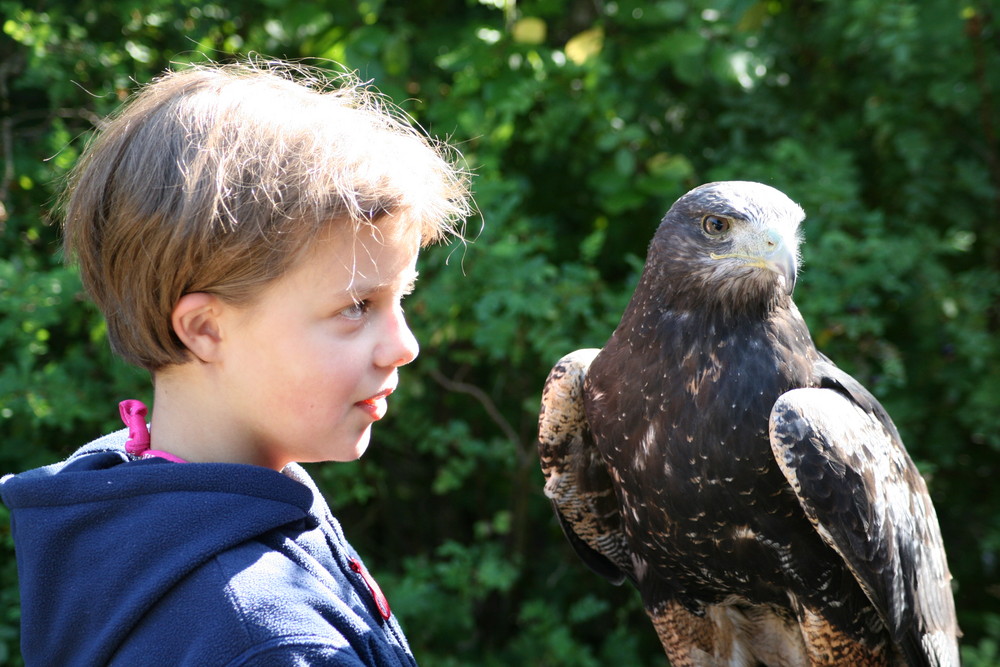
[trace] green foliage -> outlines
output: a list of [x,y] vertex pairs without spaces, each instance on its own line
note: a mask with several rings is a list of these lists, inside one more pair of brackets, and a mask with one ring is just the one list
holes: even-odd
[[[117,400],[149,397],[148,378],[111,358],[101,318],[84,299],[76,273],[60,264],[58,226],[48,220],[62,180],[96,123],[134,87],[173,63],[227,59],[232,52],[336,60],[370,78],[432,133],[456,142],[473,172],[480,217],[469,221],[470,243],[433,248],[421,258],[421,285],[406,304],[423,353],[403,374],[390,417],[376,429],[370,452],[358,463],[312,467],[351,538],[382,581],[421,661],[431,665],[546,665],[663,664],[658,645],[632,590],[610,587],[577,562],[548,510],[533,448],[539,395],[546,373],[559,356],[576,348],[601,345],[619,320],[658,220],[673,199],[700,182],[722,179],[762,180],[785,190],[807,210],[805,270],[795,296],[821,348],[875,391],[886,405],[930,483],[948,545],[968,665],[996,664],[1000,642],[1000,496],[991,482],[1000,469],[1000,237],[990,229],[1000,217],[1000,39],[995,11],[986,0],[712,1],[448,0],[293,3],[253,0],[206,4],[192,0],[0,0],[5,37],[0,43],[0,471],[14,471],[52,461],[115,425]],[[0,537],[0,663],[17,664],[17,610],[11,537],[5,520]]]
[[1000,663],[1000,644],[996,639],[1000,634],[1000,616],[993,614],[986,614],[985,618],[988,636],[980,639],[978,643],[967,642],[961,648],[961,654],[962,664],[966,667],[993,667]]

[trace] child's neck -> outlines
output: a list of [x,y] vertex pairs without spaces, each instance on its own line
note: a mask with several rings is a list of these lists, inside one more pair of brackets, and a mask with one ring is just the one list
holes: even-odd
[[150,423],[151,447],[164,451],[190,462],[207,462],[240,463],[263,466],[279,470],[288,462],[272,460],[251,445],[243,435],[233,428],[224,396],[213,390],[209,369],[198,362],[192,362],[157,372],[154,385],[154,400]]

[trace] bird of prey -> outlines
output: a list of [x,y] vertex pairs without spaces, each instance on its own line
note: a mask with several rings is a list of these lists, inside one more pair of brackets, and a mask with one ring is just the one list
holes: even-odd
[[925,483],[906,452],[890,417],[871,393],[817,350],[791,295],[797,276],[802,209],[777,189],[758,183],[722,182],[702,185],[677,200],[655,232],[639,282],[618,326],[602,349],[580,350],[560,359],[549,375],[543,392],[538,447],[548,495],[571,546],[592,569],[616,584],[628,579],[637,589],[672,666],[788,666],[809,665],[958,666],[957,625],[949,573],[938,522]]

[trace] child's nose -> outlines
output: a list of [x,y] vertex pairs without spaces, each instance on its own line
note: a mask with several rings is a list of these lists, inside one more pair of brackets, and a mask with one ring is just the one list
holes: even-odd
[[378,365],[388,367],[398,367],[412,362],[419,355],[419,345],[408,325],[401,309],[397,308],[390,319],[386,336],[379,348],[376,359]]

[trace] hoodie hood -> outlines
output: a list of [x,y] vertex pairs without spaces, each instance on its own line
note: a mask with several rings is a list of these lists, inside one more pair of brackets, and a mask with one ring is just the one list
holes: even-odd
[[72,647],[73,664],[102,664],[150,608],[178,581],[219,553],[284,525],[317,521],[311,513],[317,494],[300,480],[309,476],[288,471],[300,479],[268,469],[249,465],[213,463],[173,463],[157,458],[134,460],[123,449],[128,432],[122,430],[89,444],[64,462],[5,478],[0,483],[0,496],[10,511],[21,591],[23,627],[31,634],[22,635],[22,651],[27,664],[64,664],[66,647]]

